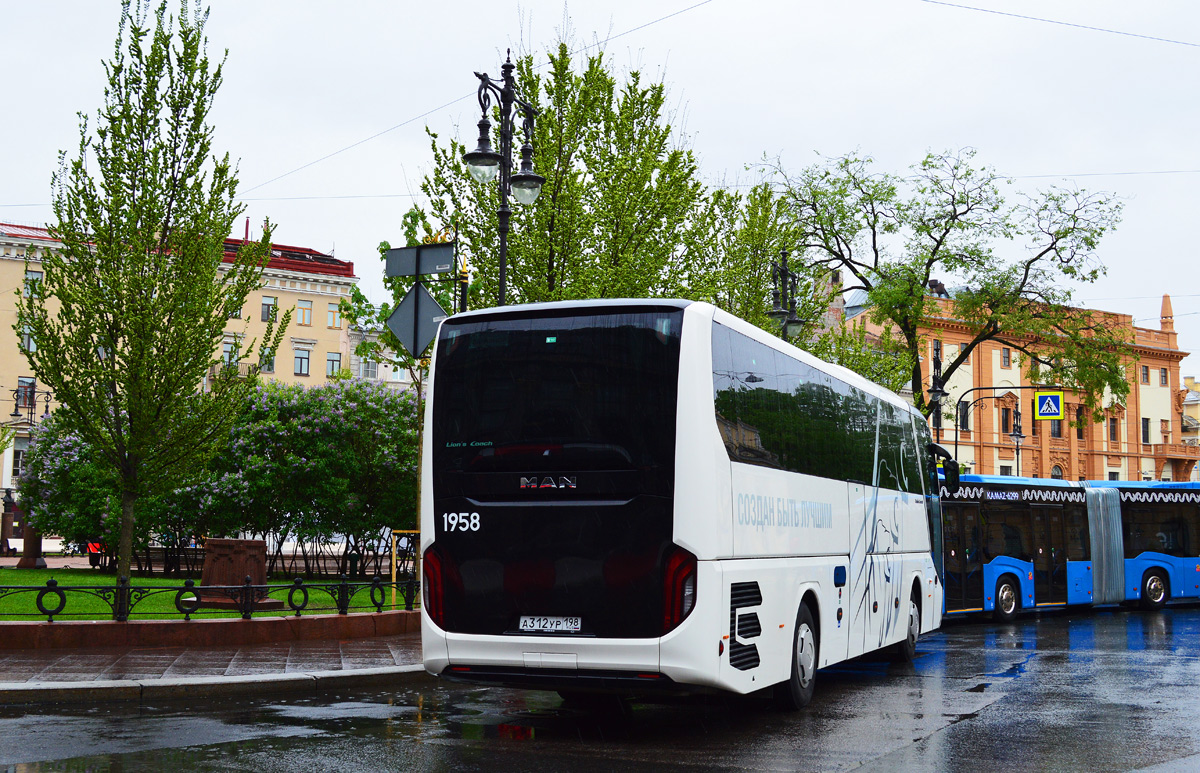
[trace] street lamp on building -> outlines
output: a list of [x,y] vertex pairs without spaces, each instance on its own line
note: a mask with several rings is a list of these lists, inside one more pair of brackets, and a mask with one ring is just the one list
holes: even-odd
[[803,326],[796,313],[796,298],[798,290],[798,276],[788,267],[788,252],[782,249],[779,261],[772,261],[772,309],[767,314],[779,323],[785,338],[789,339],[798,335]]
[[[534,172],[532,139],[534,135],[534,118],[537,112],[530,103],[517,96],[510,51],[509,58],[503,66],[500,80],[491,79],[486,73],[474,73],[480,81],[478,100],[483,115],[478,123],[479,137],[476,150],[462,155],[472,177],[483,184],[499,177],[499,192],[500,204],[498,209],[500,246],[499,251],[499,305],[505,305],[507,236],[511,214],[507,199],[510,194],[521,204],[532,204],[537,198],[546,179]],[[521,113],[524,143],[521,149],[521,164],[518,172],[513,173],[512,152],[514,121],[518,109]],[[499,101],[500,115],[500,151],[496,152],[492,149],[490,134],[491,124],[488,115],[493,93]]]
[[33,425],[39,416],[37,412],[37,406],[40,401],[44,407],[39,417],[43,419],[49,416],[50,410],[49,406],[53,398],[51,391],[37,389],[36,383],[20,384],[13,392],[14,407],[10,416],[15,422],[23,419],[26,424]]

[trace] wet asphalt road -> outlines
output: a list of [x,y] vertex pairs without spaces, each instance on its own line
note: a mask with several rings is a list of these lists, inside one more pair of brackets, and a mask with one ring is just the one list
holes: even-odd
[[816,699],[805,712],[785,714],[756,699],[690,699],[668,704],[639,703],[590,711],[567,706],[553,693],[451,686],[421,678],[403,690],[304,698],[134,708],[119,706],[0,709],[0,763],[16,771],[96,771],[623,770],[850,770],[891,771],[1200,770],[1200,606],[1149,613],[1120,610],[1083,610],[1044,614],[1004,626],[978,622],[954,623],[920,641],[918,661],[909,667],[865,659],[820,672]]

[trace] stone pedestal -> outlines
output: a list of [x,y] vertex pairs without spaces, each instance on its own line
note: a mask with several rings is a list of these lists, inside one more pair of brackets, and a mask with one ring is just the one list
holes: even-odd
[[[200,586],[243,586],[248,576],[252,585],[266,585],[266,546],[263,540],[252,540],[209,538],[204,543],[205,555]],[[202,606],[208,608],[239,609],[238,600],[222,594],[215,594],[210,591],[202,591],[198,594]],[[266,597],[265,591],[257,591],[255,609],[281,609],[284,605],[282,600]]]
[[23,550],[22,555],[17,564],[18,569],[39,569],[48,567],[42,553],[42,535],[27,524],[23,528]]

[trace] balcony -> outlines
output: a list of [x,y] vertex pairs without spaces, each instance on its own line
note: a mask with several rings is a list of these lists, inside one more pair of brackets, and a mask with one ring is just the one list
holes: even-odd
[[211,366],[206,378],[210,381],[220,378],[248,378],[257,374],[258,370],[257,366],[249,363],[237,362],[224,362]]
[[1181,443],[1177,444],[1157,444],[1150,446],[1144,446],[1144,448],[1149,448],[1154,457],[1161,459],[1172,459],[1189,460],[1193,461],[1200,460],[1200,446],[1189,443]]

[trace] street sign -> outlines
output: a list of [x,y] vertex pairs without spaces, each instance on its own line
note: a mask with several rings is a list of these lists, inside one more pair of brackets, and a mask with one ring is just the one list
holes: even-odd
[[428,275],[453,271],[455,260],[455,242],[448,242],[389,249],[385,254],[385,276],[390,277]]
[[409,291],[389,317],[386,323],[388,328],[397,338],[412,357],[419,358],[431,342],[436,334],[438,323],[448,315],[423,285],[418,282]]
[[1035,420],[1050,420],[1055,419],[1060,420],[1064,419],[1063,406],[1063,391],[1037,391],[1035,395]]

